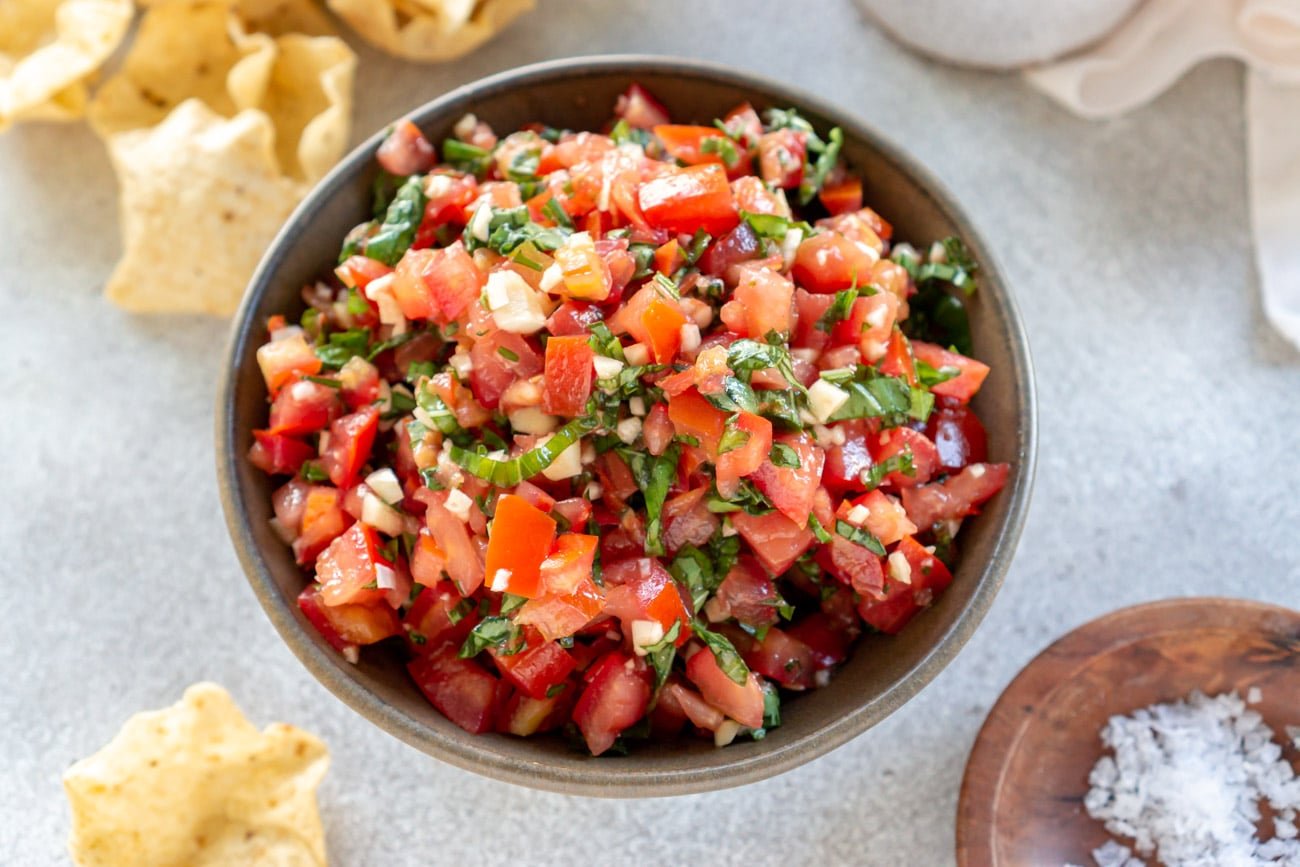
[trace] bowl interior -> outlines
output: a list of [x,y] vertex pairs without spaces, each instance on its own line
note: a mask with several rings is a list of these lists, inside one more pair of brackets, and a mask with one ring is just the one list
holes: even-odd
[[218,464],[228,521],[246,573],[272,621],[304,664],[334,692],[381,727],[434,756],[496,778],[566,792],[613,796],[676,794],[740,784],[786,770],[839,745],[899,707],[939,671],[967,639],[991,602],[1013,551],[1027,502],[1033,470],[1034,411],[1028,350],[1014,307],[990,254],[947,195],[929,175],[860,124],[780,85],[709,65],[661,58],[613,57],[547,64],[500,75],[448,94],[413,113],[412,118],[434,142],[440,142],[467,110],[504,132],[534,120],[572,129],[597,129],[608,120],[617,95],[635,80],[649,88],[670,110],[676,122],[706,122],[746,100],[758,108],[797,106],[821,131],[838,124],[845,130],[844,157],[863,176],[865,201],[895,225],[895,238],[924,242],[954,234],[962,235],[983,265],[981,291],[969,304],[976,354],[993,369],[975,404],[989,431],[990,459],[1014,464],[1007,489],[964,529],[954,584],[898,637],[867,636],[828,686],[783,703],[783,725],[762,741],[737,743],[723,750],[695,741],[642,746],[627,757],[589,758],[557,738],[516,739],[499,735],[471,736],[456,728],[427,703],[407,677],[397,653],[372,648],[355,667],[330,649],[300,615],[294,601],[305,580],[288,550],[269,527],[271,481],[244,460],[254,428],[265,424],[266,394],[255,359],[267,315],[301,311],[300,289],[331,266],[345,232],[367,215],[379,133],[341,163],[295,212],[263,261],[238,316],[218,412]]

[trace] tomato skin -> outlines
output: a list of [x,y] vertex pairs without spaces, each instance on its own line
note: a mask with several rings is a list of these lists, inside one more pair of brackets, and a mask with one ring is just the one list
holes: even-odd
[[546,329],[552,336],[587,336],[590,332],[590,326],[604,319],[598,306],[587,302],[567,301],[555,310],[547,320]]
[[825,452],[817,446],[807,433],[785,434],[776,438],[776,442],[785,445],[794,451],[799,461],[799,467],[777,467],[765,456],[761,466],[751,475],[755,485],[772,503],[775,508],[801,528],[806,527],[811,513],[814,496],[822,478],[826,460]]
[[407,664],[408,671],[428,700],[449,720],[470,733],[480,734],[492,730],[497,697],[498,679],[471,660],[458,658],[456,648],[450,645],[443,645],[427,655],[418,656]]
[[379,568],[393,570],[394,566],[379,553],[379,541],[376,532],[365,524],[355,523],[332,542],[316,559],[316,579],[321,584],[320,597],[323,604],[331,606],[353,603],[372,603],[383,599],[386,593],[381,589],[367,589],[366,585],[377,583]]
[[830,542],[824,545],[818,552],[817,561],[838,580],[862,596],[880,597],[884,586],[884,571],[880,557],[864,547],[848,540],[834,533]]
[[787,279],[769,267],[744,266],[741,270],[741,277],[733,293],[733,299],[728,305],[735,304],[742,308],[746,335],[762,341],[769,332],[790,333],[793,323],[793,307],[794,285]]
[[900,471],[892,471],[883,478],[883,484],[902,489],[924,484],[932,478],[938,466],[939,458],[937,449],[925,434],[908,427],[890,428],[878,434],[867,436],[866,441],[873,463],[881,463],[905,451],[911,451],[914,475],[908,475]]
[[530,600],[515,614],[515,622],[521,625],[532,625],[549,642],[572,635],[584,627],[600,614],[604,605],[604,595],[602,589],[587,577],[569,594],[545,594]]
[[647,89],[633,82],[615,103],[614,114],[625,121],[634,128],[649,129],[669,122],[669,115],[666,109]]
[[772,422],[761,416],[742,411],[734,423],[735,430],[743,431],[748,437],[744,444],[718,456],[715,465],[718,492],[724,497],[734,497],[739,487],[739,479],[755,472],[768,458],[772,443]]
[[339,416],[341,407],[338,394],[338,390],[310,380],[300,379],[280,391],[271,404],[268,433],[276,435],[296,436],[316,432],[331,424]]
[[672,555],[686,545],[700,546],[706,544],[720,525],[719,517],[708,510],[705,498],[708,489],[702,486],[669,499],[664,505],[662,538],[665,548]]
[[742,685],[735,682],[719,667],[711,650],[703,648],[692,655],[686,664],[686,676],[700,691],[706,701],[743,725],[752,728],[762,728],[764,699],[761,686],[752,672],[748,673],[746,683]]
[[776,187],[788,189],[798,187],[802,181],[807,147],[807,133],[789,129],[779,129],[762,135],[758,143],[758,151],[761,177],[766,182]]
[[803,241],[797,251],[791,274],[795,282],[811,292],[834,292],[849,288],[857,281],[858,286],[868,282],[879,255],[869,249],[864,250],[852,241],[834,232],[827,232],[815,235]]
[[259,347],[256,354],[258,364],[270,395],[274,398],[283,386],[299,377],[316,375],[321,370],[322,364],[300,329],[288,335],[274,339]]
[[819,193],[819,199],[830,214],[834,215],[855,212],[862,208],[863,196],[862,184],[860,178],[851,177],[833,185],[825,185]]
[[565,533],[556,539],[551,551],[540,566],[540,579],[542,588],[546,594],[568,595],[574,593],[584,582],[592,579],[594,559],[599,540],[596,536],[574,533]]
[[417,126],[408,119],[403,119],[395,124],[376,152],[376,159],[382,168],[394,175],[405,176],[428,171],[436,163],[436,153],[432,144],[426,139]]
[[672,157],[690,165],[709,163],[725,165],[722,155],[715,151],[706,153],[703,148],[705,141],[709,139],[725,140],[723,133],[715,127],[671,124],[661,124],[654,127],[652,132],[662,143],[666,152]]
[[445,324],[458,318],[472,302],[476,301],[486,281],[486,276],[477,268],[461,242],[457,241],[446,248],[408,250],[398,264],[394,274],[393,293],[402,312],[408,319],[423,319]]
[[939,346],[921,341],[912,341],[912,349],[916,358],[937,369],[948,367],[956,368],[960,373],[956,377],[934,385],[931,390],[935,395],[952,398],[964,404],[968,402],[978,391],[990,370],[988,366],[976,360],[945,349]]
[[642,434],[647,450],[653,455],[658,456],[663,454],[671,443],[674,433],[667,406],[662,403],[656,403],[650,410],[643,423]]
[[543,361],[527,340],[520,335],[504,331],[496,331],[476,341],[470,351],[473,367],[470,373],[470,384],[476,398],[488,409],[497,409],[502,395],[509,386],[520,379],[527,379],[543,370]]
[[350,487],[353,483],[368,459],[376,436],[379,416],[378,409],[372,406],[338,419],[331,425],[328,450],[322,454],[321,465],[335,485],[341,488]]
[[937,594],[947,588],[952,580],[952,575],[946,566],[910,536],[906,536],[900,541],[896,551],[902,554],[908,565],[908,581],[904,582],[891,577],[886,586],[886,598],[878,601],[863,598],[857,608],[864,621],[882,632],[895,635],[923,608],[928,606]]
[[665,686],[665,693],[670,694],[673,701],[693,726],[709,731],[716,731],[725,720],[725,715],[706,701],[695,691],[678,682]]
[[773,193],[757,176],[747,175],[736,179],[732,183],[733,194],[740,210],[753,214],[782,216],[787,218],[791,215],[788,203]]
[[775,603],[779,596],[772,581],[756,559],[747,555],[742,555],[721,582],[715,596],[706,607],[706,614],[717,623],[732,617],[741,623],[754,627],[769,626],[777,622],[778,613]]
[[850,491],[863,490],[861,474],[872,466],[873,458],[867,441],[876,437],[873,426],[865,420],[854,419],[840,423],[840,427],[845,433],[845,444],[832,446],[827,450],[822,480],[828,491],[838,497]]
[[619,651],[612,651],[593,664],[587,675],[588,682],[573,711],[573,720],[582,733],[592,755],[600,755],[609,749],[622,731],[634,724],[644,716],[651,698],[651,675],[645,664]]
[[736,226],[739,218],[725,170],[720,165],[708,164],[688,167],[654,178],[641,184],[637,191],[637,203],[650,226],[666,229],[672,233],[692,234],[699,228],[716,237]]
[[656,620],[666,633],[676,623],[681,622],[681,628],[675,644],[680,647],[691,637],[690,616],[678,586],[667,570],[657,560],[649,558],[633,558],[609,565],[605,571],[606,589],[605,612],[619,619],[625,625],[625,632],[630,632],[630,624],[636,620]]
[[726,415],[702,397],[696,389],[692,388],[670,398],[667,411],[677,435],[686,435],[696,437],[709,455],[715,455],[725,427]]
[[341,652],[349,648],[376,643],[401,633],[400,624],[394,611],[384,603],[370,604],[349,604],[337,606],[325,606],[320,599],[318,586],[310,583],[300,594],[297,601],[301,611],[328,643]]
[[770,625],[761,641],[756,642],[743,656],[751,670],[787,688],[794,689],[805,689],[813,685],[813,676],[817,669],[812,648],[786,631]]
[[564,681],[577,665],[573,657],[553,641],[547,641],[534,630],[525,630],[526,647],[515,654],[506,654],[490,648],[489,653],[505,681],[535,699],[544,699],[551,688]]
[[698,263],[702,272],[710,274],[725,274],[730,267],[739,263],[757,258],[761,255],[762,247],[758,237],[748,223],[741,221],[735,228],[713,241],[701,255]]
[[811,659],[814,670],[826,670],[848,659],[850,645],[860,632],[850,595],[847,591],[841,591],[835,596],[845,599],[848,604],[846,615],[852,621],[838,620],[820,611],[809,614],[785,629],[787,636],[804,644],[811,652]]
[[1011,466],[1004,463],[979,463],[970,465],[943,481],[902,490],[903,504],[911,521],[923,531],[930,529],[937,522],[965,517],[976,513],[978,507],[997,493],[1004,486]]
[[571,417],[581,415],[591,393],[594,371],[593,364],[594,352],[585,336],[555,336],[547,341],[543,382],[542,410],[546,413]]
[[940,405],[931,415],[926,428],[926,435],[934,442],[938,456],[938,470],[948,474],[956,473],[968,464],[985,462],[987,454],[987,437],[984,427],[975,413],[963,405],[949,406]]
[[345,286],[362,290],[373,281],[392,272],[392,268],[383,263],[360,254],[355,254],[347,258],[342,264],[335,268],[335,274]]
[[296,561],[302,565],[313,563],[321,551],[346,530],[352,520],[342,508],[342,493],[336,488],[320,485],[313,485],[307,490],[301,518],[301,530],[293,545]]
[[417,495],[426,502],[425,520],[430,534],[445,557],[447,574],[462,595],[468,597],[481,585],[484,579],[484,563],[479,550],[474,544],[467,525],[445,508],[447,491],[432,492],[423,488]]
[[[868,493],[854,501],[853,506],[861,505],[868,510],[868,515],[861,525],[884,545],[888,546],[917,531],[916,527],[907,519],[906,513],[898,501],[877,489]],[[841,511],[847,513],[850,506],[846,503],[841,507]]]
[[250,462],[270,475],[292,475],[297,473],[304,462],[315,456],[316,450],[309,444],[293,437],[274,433],[268,430],[253,430],[254,442],[248,454]]
[[731,515],[732,524],[767,569],[776,576],[784,572],[814,543],[815,537],[811,530],[800,527],[788,517],[778,511],[758,516],[737,512]]
[[[555,520],[517,495],[506,494],[498,498],[486,554],[485,573],[492,589],[530,598],[541,595],[541,567],[551,550],[557,527]],[[503,583],[498,578],[501,569],[509,573]]]

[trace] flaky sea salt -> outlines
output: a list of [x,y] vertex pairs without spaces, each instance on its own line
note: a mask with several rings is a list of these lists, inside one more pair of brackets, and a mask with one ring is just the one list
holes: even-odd
[[[1083,801],[1091,817],[1101,820],[1112,834],[1131,839],[1139,856],[1155,856],[1167,867],[1300,867],[1300,841],[1295,822],[1300,804],[1300,780],[1258,712],[1250,709],[1235,692],[1210,698],[1196,691],[1185,701],[1156,705],[1125,716],[1113,716],[1101,732],[1103,743],[1114,753],[1099,760],[1088,777],[1091,788]],[[1144,865],[1129,848],[1112,841],[1092,853],[1097,867],[1140,867]],[[1267,802],[1275,813],[1272,838],[1262,842],[1257,834],[1261,802]],[[1294,727],[1287,726],[1288,736],[1295,738]]]

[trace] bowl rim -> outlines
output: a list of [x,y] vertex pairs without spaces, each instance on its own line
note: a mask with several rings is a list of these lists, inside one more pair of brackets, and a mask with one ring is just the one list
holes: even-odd
[[925,654],[890,689],[842,717],[786,742],[770,739],[773,747],[720,766],[637,772],[623,764],[603,770],[597,763],[574,770],[504,755],[492,749],[489,740],[458,731],[449,737],[416,721],[349,676],[327,656],[329,652],[309,636],[280,598],[279,589],[254,539],[238,481],[234,402],[239,363],[256,331],[252,314],[291,245],[303,234],[306,217],[332,199],[355,172],[369,164],[386,131],[381,128],[342,158],[296,207],[268,247],[237,310],[223,360],[215,416],[218,487],[226,523],[242,569],[263,610],[289,649],[322,685],[367,720],[429,756],[497,780],[550,791],[604,797],[639,797],[690,794],[738,786],[780,774],[836,749],[894,712],[933,680],[961,650],[985,616],[1005,577],[1022,531],[1032,493],[1037,457],[1037,403],[1029,342],[1019,309],[991,250],[950,191],[932,172],[856,115],[794,87],[756,73],[710,61],[651,54],[608,54],[564,58],[513,68],[456,87],[404,114],[420,126],[452,104],[556,79],[574,80],[618,74],[661,74],[703,79],[752,90],[831,118],[914,181],[952,221],[960,235],[981,251],[981,269],[992,277],[1007,320],[1006,339],[1013,362],[1016,416],[1020,432],[1013,485],[1002,494],[1009,499],[1005,520],[996,533],[988,560],[982,564],[971,599]]

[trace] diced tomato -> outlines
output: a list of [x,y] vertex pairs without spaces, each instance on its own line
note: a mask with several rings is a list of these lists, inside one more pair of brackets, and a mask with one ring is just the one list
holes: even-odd
[[761,177],[767,183],[775,187],[788,189],[798,187],[802,180],[807,147],[807,133],[784,128],[763,134],[758,143],[758,151]]
[[797,284],[812,292],[835,292],[855,286],[869,285],[873,267],[879,257],[874,251],[863,247],[837,233],[823,232],[804,240],[798,248],[791,275]]
[[741,556],[724,578],[719,586],[716,594],[706,607],[706,613],[712,621],[719,622],[734,617],[738,622],[754,627],[776,624],[778,617],[777,604],[779,596],[772,581],[757,560],[748,556]]
[[763,133],[763,127],[762,122],[754,108],[747,101],[730,110],[723,120],[723,124],[729,136],[743,143],[750,149],[754,146]]
[[428,529],[435,542],[444,553],[447,573],[462,595],[469,596],[482,584],[484,577],[484,563],[478,548],[473,542],[466,524],[446,509],[445,504],[447,497],[447,491],[429,492],[425,489],[420,492],[427,505],[425,516]]
[[940,371],[947,369],[958,371],[958,375],[953,378],[932,386],[931,391],[936,395],[953,398],[964,403],[968,402],[978,391],[991,369],[983,363],[935,345],[921,341],[912,341],[913,353],[917,359]]
[[542,410],[547,413],[572,417],[582,414],[592,389],[594,352],[585,336],[553,336],[546,343],[543,385]]
[[752,214],[790,217],[790,209],[788,203],[781,197],[774,193],[756,176],[748,175],[736,179],[732,183],[733,194],[736,199],[738,209]]
[[553,697],[537,699],[520,692],[515,693],[497,715],[497,731],[524,737],[558,728],[566,724],[578,689],[572,682],[565,682]]
[[666,551],[674,553],[686,545],[702,546],[710,540],[720,524],[719,516],[709,511],[705,497],[708,488],[702,486],[669,499],[664,503],[662,515],[663,527],[662,538]]
[[796,689],[805,689],[813,685],[813,676],[817,669],[813,649],[790,633],[771,625],[766,631],[761,641],[756,642],[743,656],[751,670],[787,688]]
[[833,533],[831,541],[822,547],[817,556],[818,562],[842,583],[864,596],[879,596],[882,592],[884,581],[884,573],[880,557],[865,547]]
[[674,238],[656,249],[654,255],[654,265],[657,272],[666,276],[670,276],[680,268],[685,263],[685,257],[676,238]]
[[886,599],[878,601],[864,599],[859,605],[859,613],[866,622],[882,632],[896,634],[919,611],[930,604],[936,595],[944,590],[951,583],[952,575],[946,566],[910,535],[901,540],[896,550],[902,554],[907,566],[902,575],[891,574],[886,586]]
[[566,533],[556,538],[551,551],[541,564],[539,572],[541,588],[545,594],[567,596],[577,591],[583,583],[592,580],[594,559],[599,540],[596,536],[574,533]]
[[321,551],[346,530],[351,520],[342,507],[342,496],[339,490],[330,486],[312,485],[306,493],[301,520],[301,532],[292,544],[298,564],[313,563]]
[[856,616],[852,609],[851,595],[844,589],[830,598],[845,600],[848,604],[847,618],[852,618],[848,623],[834,618],[822,612],[815,612],[804,617],[785,630],[787,636],[802,643],[810,649],[815,670],[825,670],[847,659],[850,645],[857,633]]
[[[716,127],[666,124],[653,127],[653,134],[663,143],[665,151],[672,157],[689,165],[695,165],[709,163],[726,164],[719,146],[725,147],[724,143],[731,144],[726,136]],[[711,141],[715,142],[712,146],[705,143]]]
[[724,321],[727,306],[738,305],[743,312],[744,334],[762,340],[772,331],[786,336],[791,330],[793,322],[792,307],[794,287],[790,281],[768,267],[746,267],[741,270],[742,276],[733,293],[733,300],[724,307]]
[[706,701],[695,691],[679,683],[674,683],[666,686],[661,696],[661,702],[665,695],[671,696],[671,700],[676,703],[686,718],[696,727],[709,731],[716,731],[725,720],[725,715]]
[[458,649],[479,619],[477,606],[465,600],[446,581],[440,581],[422,590],[402,620],[410,648],[416,653],[431,653],[443,644],[449,644]]
[[572,238],[553,253],[555,264],[559,267],[563,281],[552,290],[568,298],[587,301],[599,302],[607,300],[611,293],[613,281],[610,269],[590,239],[585,243],[578,243],[579,235]]
[[383,263],[365,256],[354,254],[346,259],[343,263],[335,268],[335,273],[343,284],[350,288],[363,289],[371,282],[394,271],[391,267]]
[[498,669],[505,680],[532,698],[541,699],[546,698],[549,690],[565,680],[576,664],[572,656],[553,641],[545,640],[536,630],[525,629],[526,644],[524,648],[512,654],[493,649],[489,652]]
[[752,476],[755,485],[772,503],[774,507],[802,528],[806,526],[816,491],[821,481],[826,458],[825,454],[807,433],[781,435],[775,441],[793,450],[799,466],[791,467],[778,467],[766,458]]
[[786,571],[808,548],[815,539],[813,531],[800,527],[779,511],[756,516],[741,512],[731,513],[731,523],[770,573],[778,575]]
[[873,364],[883,358],[888,348],[899,306],[898,299],[886,292],[880,292],[873,295],[856,298],[848,318],[836,324],[831,337],[832,344],[855,344],[859,347],[864,363]]
[[883,483],[900,488],[914,487],[926,483],[933,477],[938,465],[938,451],[926,435],[908,427],[890,428],[878,434],[867,436],[866,441],[873,463],[882,463],[900,454],[911,453],[913,471],[910,475],[901,471],[892,471],[884,477]]
[[[686,322],[686,318],[676,303],[660,297],[656,293],[648,302],[641,316],[641,331],[655,363],[669,363],[674,359],[681,345],[681,328]],[[632,332],[637,335],[635,327]]]
[[541,594],[540,569],[551,550],[557,527],[555,520],[520,497],[512,494],[505,494],[498,499],[489,537],[485,569],[491,590],[532,598]]
[[975,513],[979,506],[1002,489],[1009,473],[1010,465],[1002,463],[975,463],[967,466],[958,473],[942,481],[902,490],[903,506],[913,523],[923,531],[930,529],[936,522],[961,518]]
[[761,416],[743,411],[738,414],[732,430],[745,434],[744,442],[725,452],[719,454],[715,463],[717,489],[724,498],[734,496],[739,487],[739,480],[755,472],[768,458],[772,443],[772,422]]
[[825,185],[819,193],[819,199],[828,212],[833,215],[855,212],[862,208],[863,194],[861,179],[854,177],[848,177],[834,185]]
[[748,672],[744,685],[735,682],[719,667],[711,650],[703,649],[691,656],[686,665],[686,677],[699,688],[705,700],[741,724],[751,728],[761,728],[763,723],[764,698],[761,686],[752,672]]
[[[354,411],[374,402],[379,398],[380,373],[377,367],[360,356],[355,356],[347,361],[339,373],[340,394],[349,409]],[[408,344],[416,342],[412,340]]]
[[740,221],[725,170],[720,166],[710,164],[679,169],[642,183],[637,192],[637,202],[650,226],[663,228],[675,233],[692,234],[700,228],[715,237],[731,229]]
[[638,721],[646,713],[652,693],[650,672],[645,664],[616,650],[599,659],[589,671],[587,677],[588,682],[574,709],[573,718],[593,755],[600,755],[612,746],[620,733]]
[[[916,527],[908,519],[905,511],[898,501],[878,490],[873,490],[856,500],[853,505],[860,505],[867,509],[868,513],[861,525],[879,540],[883,545],[888,546],[917,531]],[[841,506],[847,512],[847,506]]]
[[557,501],[551,512],[566,521],[570,528],[584,528],[592,512],[591,502],[583,497],[573,497]]
[[290,334],[281,335],[258,348],[256,355],[259,366],[270,394],[273,398],[284,385],[298,377],[316,375],[321,369],[322,363],[300,329],[296,329]]
[[633,128],[649,129],[669,122],[669,115],[666,108],[644,88],[634,82],[616,101],[614,112],[616,116],[624,120]]
[[543,370],[543,360],[525,338],[518,334],[505,331],[495,331],[482,339],[475,341],[470,353],[473,366],[470,372],[470,381],[474,394],[484,407],[495,409],[499,404],[501,396],[510,385],[522,379],[527,379]]
[[748,223],[742,221],[727,233],[720,236],[706,248],[699,260],[699,266],[705,274],[726,274],[729,268],[739,263],[757,258],[762,254],[762,246],[758,237]]
[[339,419],[330,426],[328,447],[321,457],[321,465],[334,484],[341,488],[350,486],[354,481],[369,458],[377,431],[379,411],[373,405]]
[[333,541],[316,559],[316,577],[321,586],[320,595],[323,603],[330,606],[354,603],[370,603],[384,599],[383,581],[380,577],[386,574],[388,583],[392,582],[394,575],[394,565],[380,554],[378,536],[372,528],[362,523],[354,523],[349,529]]
[[447,223],[463,223],[463,213],[465,208],[478,198],[478,185],[474,176],[439,170],[426,179],[425,188],[427,199],[423,220],[417,233],[417,243],[412,245],[417,248],[430,245],[419,243],[421,236],[431,236],[434,230]]
[[791,346],[819,350],[826,346],[829,340],[829,332],[818,327],[834,300],[833,295],[821,293],[811,293],[800,287],[795,290],[795,304],[797,315],[796,324],[791,340]]
[[411,558],[411,569],[414,581],[427,587],[435,586],[440,580],[447,564],[445,554],[425,527],[421,529],[417,535]]
[[667,404],[656,403],[650,409],[642,424],[642,436],[648,451],[653,455],[658,456],[663,454],[671,443],[674,432],[672,423],[669,417]]
[[627,628],[634,620],[652,620],[658,622],[666,633],[676,622],[682,624],[676,643],[679,647],[690,638],[690,617],[677,584],[665,568],[656,560],[647,557],[621,561],[605,568],[605,579],[607,583],[605,612],[620,619]]
[[299,478],[293,478],[274,491],[272,495],[272,504],[278,533],[287,540],[295,538],[301,533],[306,501],[311,485]]
[[904,378],[911,386],[915,386],[919,383],[909,341],[896,326],[891,335],[884,357],[880,360],[880,371],[886,375]]
[[280,391],[273,401],[270,411],[269,434],[294,436],[316,432],[331,424],[340,414],[339,390],[310,380],[300,379]]
[[695,437],[710,455],[716,454],[719,441],[724,431],[726,419],[726,414],[712,405],[694,389],[690,389],[669,399],[667,412],[677,434]]
[[585,336],[589,334],[591,325],[604,319],[599,307],[591,303],[576,301],[566,301],[557,308],[547,320],[546,329],[553,336]]
[[485,275],[478,269],[459,240],[445,248],[408,250],[397,266],[394,276],[393,293],[404,316],[410,319],[423,319],[445,324],[455,320],[473,302],[477,300],[486,281]]
[[254,430],[253,434],[255,441],[251,447],[248,455],[250,462],[268,474],[292,475],[297,473],[304,462],[314,457],[317,451],[309,444],[293,437],[274,433],[268,430]]
[[457,647],[444,645],[426,655],[418,656],[407,664],[408,671],[428,700],[453,723],[474,734],[480,734],[491,730],[497,698],[498,679],[472,660],[457,658]]
[[827,450],[822,479],[824,485],[832,494],[841,495],[851,490],[861,490],[864,486],[861,474],[872,466],[873,460],[867,439],[876,437],[870,422],[856,419],[840,423],[839,428],[845,432],[845,442],[841,445],[832,446]]
[[395,124],[376,152],[376,159],[382,168],[394,175],[406,176],[427,171],[437,162],[436,153],[432,144],[426,139],[417,126],[408,119],[402,119]]
[[580,582],[573,592],[567,595],[546,594],[530,600],[515,614],[515,623],[522,625],[535,626],[543,637],[552,641],[572,635],[592,621],[603,610],[604,596],[600,588],[589,578]]
[[958,471],[968,464],[985,462],[987,453],[987,439],[985,430],[977,415],[964,406],[939,406],[929,418],[925,434],[934,442],[938,455],[938,471],[950,474]]
[[298,606],[308,620],[335,650],[342,652],[350,648],[376,643],[400,633],[401,629],[396,613],[388,606],[382,602],[367,605],[355,604],[328,606],[321,601],[318,586],[310,583],[300,594],[297,600]]

